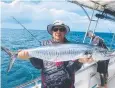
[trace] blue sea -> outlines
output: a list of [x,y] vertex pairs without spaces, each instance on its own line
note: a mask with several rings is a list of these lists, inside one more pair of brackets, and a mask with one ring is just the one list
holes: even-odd
[[[1,52],[1,88],[12,88],[29,81],[30,80],[34,79],[38,77],[40,77],[40,70],[38,70],[32,66],[32,65],[29,61],[17,59],[14,64],[13,67],[9,73],[7,73],[7,70],[9,63],[10,60],[8,55],[4,52]],[[34,37],[28,32],[26,30],[22,29],[2,29],[1,32],[1,45],[7,47],[13,51],[17,51],[18,50],[30,48],[39,47],[40,45],[38,41],[46,40],[51,38],[51,36],[46,32],[48,31],[42,30],[29,30],[34,36]],[[83,32],[72,31],[66,36],[69,41],[77,43],[82,43],[83,39],[85,33]],[[110,45],[112,38],[113,33],[96,33],[96,34],[104,39],[107,46],[110,47]],[[112,49],[115,49],[115,39],[112,46]],[[86,43],[88,43],[89,39],[87,37]]]

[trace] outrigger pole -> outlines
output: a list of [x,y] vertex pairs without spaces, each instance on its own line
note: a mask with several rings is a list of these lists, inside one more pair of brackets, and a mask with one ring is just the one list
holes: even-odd
[[[94,34],[97,27],[98,21],[99,23],[99,17],[96,21],[96,24],[93,30],[93,32]],[[91,44],[92,39],[91,37],[89,44]]]
[[41,42],[30,32],[27,28],[18,21],[15,17],[11,16],[14,20],[24,28],[27,32],[31,34],[31,36],[39,42],[39,43],[41,47]]
[[[92,21],[96,21],[97,20],[92,20],[94,15],[94,12],[95,8],[93,8],[93,12],[91,17],[90,22],[86,31],[83,41],[84,44],[85,42],[85,40],[87,36],[87,32],[89,31]],[[95,29],[93,30],[93,34],[94,33],[97,26],[98,20],[95,27]],[[90,42],[92,40],[91,38]],[[95,5],[96,7],[96,2]]]

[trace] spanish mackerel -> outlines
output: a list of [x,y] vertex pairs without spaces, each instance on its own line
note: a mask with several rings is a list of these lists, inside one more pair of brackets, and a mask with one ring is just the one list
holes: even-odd
[[[113,54],[115,51],[111,51],[111,52],[106,49],[105,49],[98,47],[89,45],[81,44],[55,44],[57,45],[47,46],[42,46],[37,48],[29,49],[25,49],[25,51],[27,51],[30,57],[34,57],[37,58],[44,60],[56,62],[64,61],[75,60],[80,59],[78,58],[83,58],[84,56],[87,57],[91,57],[97,61],[102,60],[106,60],[108,59],[115,58],[115,54],[114,56]],[[5,47],[1,47],[1,49],[5,51],[11,58],[11,61],[9,66],[8,71],[10,70],[16,58],[17,58],[18,52],[14,53],[12,53],[9,49]]]

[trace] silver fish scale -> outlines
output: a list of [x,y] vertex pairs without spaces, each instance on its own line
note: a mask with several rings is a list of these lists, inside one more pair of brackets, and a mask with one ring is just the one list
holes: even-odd
[[91,54],[92,56],[93,57],[99,60],[104,60],[106,55],[107,55],[108,51],[104,49],[97,47],[85,45],[75,44],[61,44],[60,46],[56,45],[57,46],[49,46],[41,47],[34,49],[27,50],[29,51],[29,55],[32,57],[35,57],[40,58],[44,60],[53,61],[61,61],[74,60],[78,58],[79,58],[80,55],[86,55]]
[[34,51],[33,53],[30,49],[30,54],[29,52],[30,56],[32,56],[40,58],[47,60],[53,58],[51,59],[56,58],[60,58],[61,59],[62,58],[67,59],[65,58],[69,59],[75,56],[76,55],[81,53],[85,51],[82,51],[85,50],[83,48],[80,49],[83,49],[83,50],[78,50],[81,48],[80,47],[72,47],[71,45],[63,46],[62,44],[62,46],[55,48],[57,47],[49,47],[39,48],[32,51]]

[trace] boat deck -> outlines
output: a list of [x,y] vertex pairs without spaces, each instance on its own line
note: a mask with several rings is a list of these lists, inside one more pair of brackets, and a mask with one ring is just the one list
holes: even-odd
[[108,88],[115,88],[115,76],[113,77],[112,77],[110,81],[108,83]]

